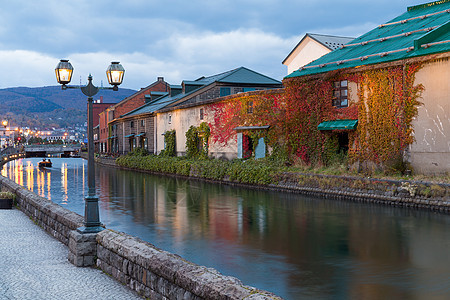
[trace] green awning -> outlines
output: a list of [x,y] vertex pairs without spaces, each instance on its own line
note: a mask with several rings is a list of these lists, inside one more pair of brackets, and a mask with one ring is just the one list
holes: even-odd
[[352,130],[356,129],[357,124],[359,120],[336,120],[334,121],[327,121],[323,122],[318,125],[318,130]]
[[134,134],[129,134],[131,135],[126,135],[125,138],[135,137],[134,136]]

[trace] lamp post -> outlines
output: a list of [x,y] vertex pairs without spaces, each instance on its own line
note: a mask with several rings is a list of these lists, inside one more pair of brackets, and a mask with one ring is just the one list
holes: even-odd
[[71,64],[68,60],[60,60],[55,69],[55,71],[58,83],[62,84],[62,89],[64,90],[70,88],[80,88],[84,95],[88,96],[88,180],[88,194],[85,198],[85,206],[84,227],[78,228],[77,230],[82,233],[96,233],[102,230],[99,214],[98,199],[95,192],[95,169],[94,156],[93,133],[93,97],[101,89],[110,89],[117,91],[120,84],[122,83],[125,70],[119,62],[112,62],[106,71],[107,77],[109,82],[113,87],[108,88],[96,87],[92,84],[92,76],[88,75],[88,83],[85,87],[66,86],[70,83],[73,71],[73,68]]

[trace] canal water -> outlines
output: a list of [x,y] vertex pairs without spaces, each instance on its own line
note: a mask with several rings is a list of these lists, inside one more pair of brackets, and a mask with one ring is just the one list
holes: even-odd
[[[131,234],[195,263],[215,268],[224,274],[237,277],[245,284],[273,292],[287,299],[450,299],[450,216],[431,212],[321,199],[286,193],[262,191],[152,175],[96,166],[96,181],[101,221],[109,228]],[[10,162],[2,169],[2,174],[40,195],[79,214],[84,215],[84,196],[87,192],[87,162],[78,158],[52,158],[53,168],[40,170],[37,166],[40,159],[30,158]]]

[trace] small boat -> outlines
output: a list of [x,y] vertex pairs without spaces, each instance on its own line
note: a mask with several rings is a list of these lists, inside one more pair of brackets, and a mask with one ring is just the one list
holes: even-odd
[[52,162],[49,160],[45,160],[44,158],[44,160],[39,162],[38,165],[41,168],[48,168],[52,167]]

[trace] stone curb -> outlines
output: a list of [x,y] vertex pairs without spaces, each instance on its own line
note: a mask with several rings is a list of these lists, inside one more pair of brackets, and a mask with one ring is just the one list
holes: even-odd
[[98,252],[97,266],[123,283],[146,297],[155,298],[166,297],[170,299],[275,299],[282,299],[269,292],[259,290],[252,287],[243,285],[237,278],[222,275],[217,270],[194,264],[185,260],[179,256],[162,250],[149,243],[132,236],[107,229],[97,234]]

